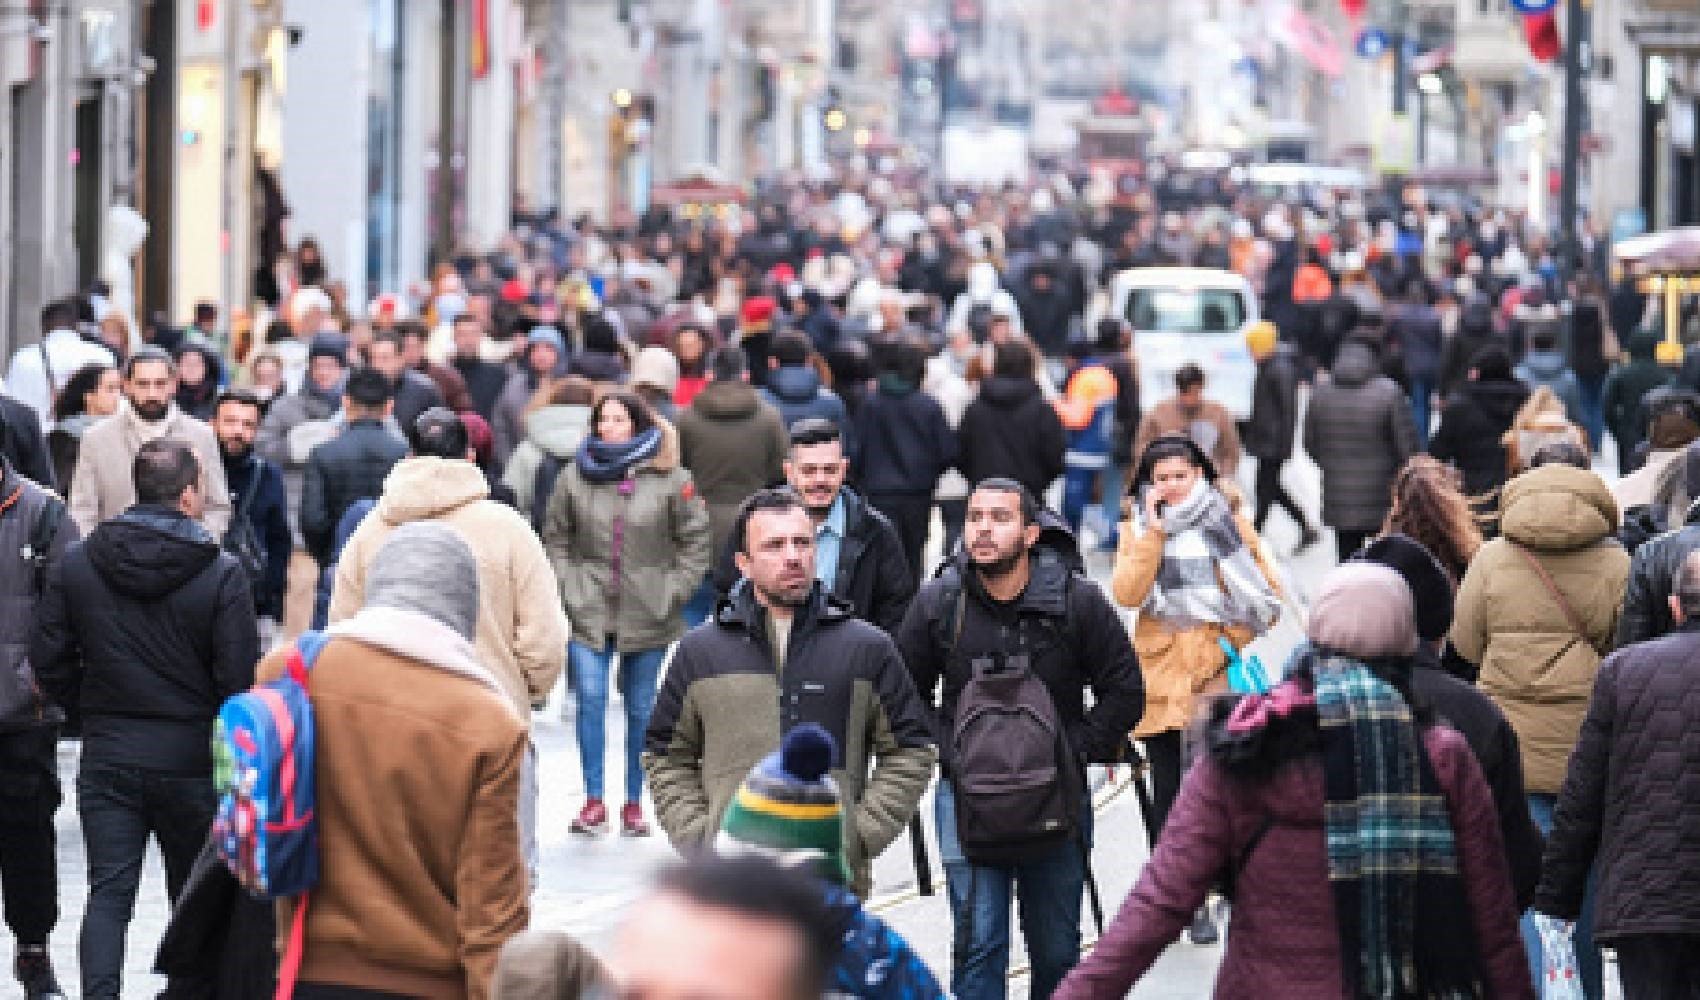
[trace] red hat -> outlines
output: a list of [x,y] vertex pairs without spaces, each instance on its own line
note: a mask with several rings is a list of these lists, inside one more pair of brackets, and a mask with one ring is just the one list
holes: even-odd
[[770,296],[755,296],[745,300],[740,313],[740,324],[746,327],[757,327],[771,323],[777,307],[775,299]]
[[507,280],[501,287],[501,298],[505,301],[511,303],[523,302],[527,297],[529,293],[524,283],[516,278]]
[[796,281],[796,271],[789,262],[781,262],[771,267],[766,275],[773,284],[785,285]]
[[472,447],[480,464],[489,461],[493,451],[493,432],[491,426],[481,415],[474,411],[463,411],[457,415],[466,431],[469,443]]

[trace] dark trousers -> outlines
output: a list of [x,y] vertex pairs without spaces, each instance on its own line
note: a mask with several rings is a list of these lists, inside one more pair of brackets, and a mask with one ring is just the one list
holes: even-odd
[[871,493],[868,498],[869,502],[890,520],[901,543],[911,573],[925,577],[930,569],[922,564],[931,516],[932,500],[931,494],[905,494]]
[[56,765],[57,727],[45,727],[0,734],[0,890],[3,894],[5,922],[20,945],[44,945],[57,921],[57,866],[54,815],[62,799]]
[[82,996],[87,1000],[115,1000],[120,996],[126,934],[134,906],[149,837],[157,841],[165,868],[169,898],[175,903],[209,831],[217,802],[211,774],[159,772],[85,758],[77,778],[78,805],[87,853],[89,888],[79,943]]
[[1367,541],[1376,534],[1376,530],[1355,530],[1334,528],[1337,557],[1337,561],[1343,563],[1364,546]]
[[1636,935],[1617,939],[1615,944],[1620,982],[1625,1000],[1700,1000],[1700,935]]
[[1177,797],[1183,771],[1183,733],[1179,730],[1171,730],[1142,739],[1150,769],[1153,816],[1149,838],[1154,845],[1159,838],[1167,817]]
[[1255,528],[1261,532],[1272,509],[1277,505],[1286,511],[1296,526],[1307,533],[1310,528],[1303,511],[1282,485],[1280,478],[1285,463],[1273,460],[1259,459],[1256,464],[1254,491],[1256,508],[1254,523]]

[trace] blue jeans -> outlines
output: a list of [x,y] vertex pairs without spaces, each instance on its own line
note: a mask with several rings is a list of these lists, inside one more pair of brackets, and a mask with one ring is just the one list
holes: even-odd
[[[954,928],[950,993],[959,1000],[1005,1000],[1010,946],[1010,910],[1014,896],[1031,965],[1031,996],[1047,998],[1080,959],[1081,911],[1086,872],[1085,861],[1079,842],[1067,844],[1044,858],[1012,867],[991,867],[971,864],[963,856],[957,834],[953,789],[942,777],[935,792],[935,815],[940,856],[944,865]],[[1085,844],[1091,844],[1091,810],[1088,802],[1083,809]]]
[[[575,722],[587,797],[603,799],[604,785],[605,730],[609,680],[615,651],[611,644],[600,651],[575,641],[569,644],[570,682],[576,705]],[[660,648],[620,654],[618,681],[625,712],[626,734],[626,802],[638,802],[641,798],[644,777],[640,759],[646,730],[656,694],[658,675],[667,650]]]
[[1102,468],[1067,466],[1064,473],[1064,483],[1061,512],[1073,531],[1078,535],[1086,510],[1091,503],[1094,490],[1099,480]]
[[714,611],[717,595],[715,588],[709,576],[705,575],[702,581],[682,608],[681,615],[687,628],[693,628],[707,620]]
[[1114,551],[1118,538],[1118,530],[1121,517],[1121,503],[1125,486],[1124,482],[1126,470],[1113,462],[1102,471],[1100,482],[1100,507],[1107,534],[1099,543],[1100,550]]
[[1577,376],[1579,402],[1582,411],[1576,418],[1588,435],[1590,444],[1594,454],[1598,454],[1604,436],[1603,391],[1606,375]]
[[207,836],[218,803],[211,775],[165,773],[84,759],[76,780],[79,812],[87,855],[89,888],[79,940],[79,959],[83,997],[93,1000],[115,1000],[120,996],[126,933],[133,911],[149,836],[156,838],[165,867],[169,899],[174,903]]
[[1410,400],[1413,422],[1415,427],[1419,449],[1426,449],[1429,440],[1431,412],[1431,401],[1435,386],[1434,378],[1410,376],[1409,381]]
[[[1604,996],[1601,953],[1593,938],[1593,914],[1596,885],[1595,874],[1591,869],[1586,881],[1581,913],[1576,923],[1573,941],[1585,996],[1590,1000],[1597,1000]],[[1520,919],[1521,930],[1537,989],[1541,981],[1542,967],[1542,953],[1539,935],[1534,926],[1531,910]],[[1550,836],[1553,826],[1553,815],[1556,795],[1529,792],[1527,798],[1531,817],[1544,836]]]

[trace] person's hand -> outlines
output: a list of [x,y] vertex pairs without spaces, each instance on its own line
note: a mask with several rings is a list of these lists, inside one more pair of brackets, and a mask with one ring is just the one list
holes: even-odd
[[1145,521],[1148,528],[1161,528],[1162,524],[1161,506],[1162,502],[1157,490],[1151,489],[1146,492],[1144,499],[1144,505]]

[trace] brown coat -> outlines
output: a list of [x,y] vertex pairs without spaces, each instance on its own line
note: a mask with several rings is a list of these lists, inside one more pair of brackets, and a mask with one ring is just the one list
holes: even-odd
[[[1142,738],[1190,726],[1199,696],[1227,691],[1226,657],[1217,642],[1224,635],[1239,649],[1256,636],[1249,626],[1198,625],[1178,630],[1142,612],[1138,617],[1131,637],[1144,676],[1146,711],[1133,735]],[[1130,521],[1123,521],[1112,580],[1115,601],[1127,607],[1139,607],[1149,595],[1161,562],[1165,536],[1160,527],[1140,534]],[[1267,582],[1279,592],[1257,533],[1246,519],[1236,512],[1234,522]]]
[[1223,478],[1230,479],[1236,474],[1243,452],[1235,421],[1230,413],[1220,404],[1207,400],[1203,402],[1198,413],[1191,415],[1184,413],[1177,399],[1171,398],[1157,404],[1142,417],[1132,452],[1135,462],[1157,437],[1168,435],[1192,436],[1191,429],[1195,421],[1213,425],[1217,439],[1208,450],[1217,472]]
[[[490,677],[472,662],[471,646],[448,629],[422,616],[380,607],[338,626],[311,670],[310,690],[317,728],[316,768],[321,877],[310,895],[301,981],[351,986],[437,1000],[486,999],[500,948],[529,922],[529,887],[517,818],[527,727]],[[256,673],[261,681],[276,679],[284,669],[288,646],[263,658]],[[285,901],[278,913],[280,947],[289,930],[293,906]]]

